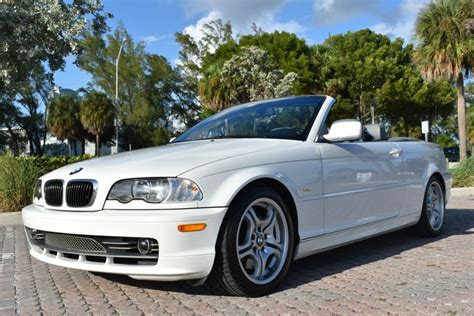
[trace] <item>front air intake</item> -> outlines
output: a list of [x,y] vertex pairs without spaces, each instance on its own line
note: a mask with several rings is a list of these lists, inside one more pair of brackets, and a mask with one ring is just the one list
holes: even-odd
[[73,180],[68,183],[66,189],[66,202],[69,207],[84,207],[92,205],[94,201],[97,188],[97,183],[93,180]]
[[50,180],[45,183],[44,188],[45,200],[48,205],[53,206],[61,206],[63,201],[63,181],[61,180]]

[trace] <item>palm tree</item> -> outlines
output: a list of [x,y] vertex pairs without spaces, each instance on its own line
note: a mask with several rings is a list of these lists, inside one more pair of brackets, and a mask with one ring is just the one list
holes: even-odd
[[104,93],[98,92],[90,92],[84,99],[80,106],[80,118],[83,125],[86,130],[95,136],[96,140],[96,155],[100,156],[100,138],[104,133],[108,129],[113,125],[114,110],[113,103]]
[[469,76],[474,64],[474,38],[471,34],[470,21],[474,15],[474,2],[470,0],[433,0],[418,15],[415,27],[415,37],[418,43],[414,56],[414,60],[420,70],[428,80],[445,79],[456,82],[457,94],[458,134],[460,144],[460,155],[461,161],[467,157],[466,145],[466,123],[464,89],[464,75]]
[[83,141],[86,133],[81,123],[79,115],[80,103],[79,99],[77,97],[70,95],[62,95],[55,98],[50,105],[47,117],[47,124],[50,130],[58,139],[62,140],[67,139],[69,144],[69,154],[72,155],[72,144],[77,140]]

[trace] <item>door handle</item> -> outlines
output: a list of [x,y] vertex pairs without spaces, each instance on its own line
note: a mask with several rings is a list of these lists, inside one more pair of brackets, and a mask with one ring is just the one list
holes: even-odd
[[401,150],[397,148],[394,148],[390,150],[389,155],[390,155],[395,158],[397,158],[401,155],[402,151]]

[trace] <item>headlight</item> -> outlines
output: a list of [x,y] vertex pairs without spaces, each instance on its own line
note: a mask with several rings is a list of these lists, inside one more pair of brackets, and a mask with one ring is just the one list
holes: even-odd
[[38,202],[42,199],[42,180],[38,179],[35,186],[33,194],[33,203]]
[[152,178],[148,179],[132,179],[122,180],[114,184],[108,196],[108,200],[117,200],[123,203],[127,203],[133,200],[143,200],[154,203],[179,202],[189,202],[201,200],[203,196],[201,191],[197,185],[190,180],[177,178]]

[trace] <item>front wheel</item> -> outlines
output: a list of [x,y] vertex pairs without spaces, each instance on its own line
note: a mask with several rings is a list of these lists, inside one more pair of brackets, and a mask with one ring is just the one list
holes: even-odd
[[423,206],[419,222],[415,225],[416,232],[420,235],[430,237],[435,237],[440,235],[444,229],[445,213],[445,199],[443,187],[439,179],[433,176],[428,182],[425,193]]
[[209,278],[209,283],[216,285],[226,292],[233,295],[260,296],[271,292],[284,278],[291,262],[294,246],[294,233],[292,221],[288,206],[278,193],[273,190],[263,187],[248,190],[239,195],[231,205],[225,218],[219,236],[216,247],[216,257],[213,269]]

